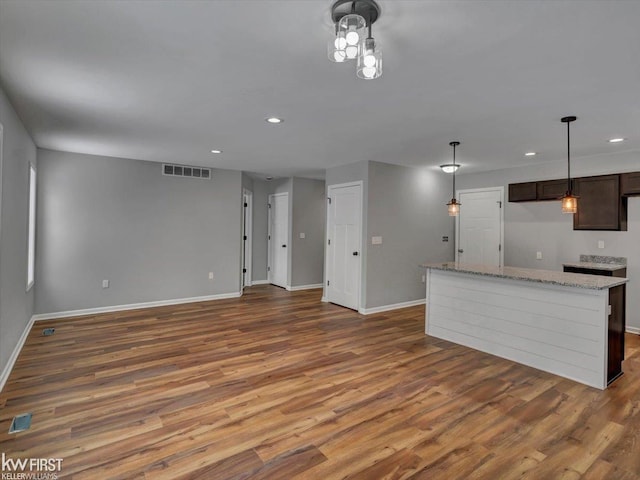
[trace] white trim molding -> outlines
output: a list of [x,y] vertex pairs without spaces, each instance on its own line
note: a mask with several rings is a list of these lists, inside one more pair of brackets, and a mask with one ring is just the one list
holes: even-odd
[[111,306],[76,310],[37,314],[32,317],[33,321],[38,321],[89,315],[147,308],[165,306],[225,299],[238,298],[242,296],[242,292],[234,292],[230,293],[220,294],[214,295],[165,300],[132,304]]
[[268,279],[263,279],[265,280],[252,280],[252,286],[259,285],[268,284],[270,283]]
[[327,297],[323,295],[321,299],[321,302],[328,303],[328,299]]
[[3,370],[0,373],[0,391],[2,391],[8,379],[18,357],[34,324],[34,317],[31,317],[17,343]]
[[288,286],[287,289],[289,291],[295,291],[311,289],[315,289],[322,288],[323,284],[321,283],[319,284],[314,284],[295,286]]
[[628,333],[640,335],[640,327],[626,326],[626,332]]
[[368,308],[360,308],[358,311],[359,314],[366,315],[373,314],[388,311],[405,308],[421,305],[425,305],[425,298],[421,299],[393,304],[376,307]]

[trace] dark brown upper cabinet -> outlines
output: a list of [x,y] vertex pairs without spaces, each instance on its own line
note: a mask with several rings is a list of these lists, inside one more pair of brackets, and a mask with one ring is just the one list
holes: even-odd
[[535,201],[537,198],[537,182],[526,182],[524,183],[509,184],[509,202],[514,202]]
[[620,175],[606,175],[573,179],[573,193],[579,196],[577,213],[574,214],[574,230],[627,230],[626,219],[626,198],[621,196],[620,189]]
[[621,174],[621,194],[627,196],[640,195],[640,172],[633,172],[631,173],[627,173]]
[[566,178],[561,180],[555,180],[543,181],[537,182],[537,200],[558,200],[566,193],[567,189],[567,182]]

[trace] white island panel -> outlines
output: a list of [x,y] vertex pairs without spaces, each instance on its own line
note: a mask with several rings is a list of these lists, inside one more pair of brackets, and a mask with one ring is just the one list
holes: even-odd
[[607,323],[608,289],[594,289],[562,286],[538,282],[438,270],[429,268],[427,281],[426,334],[431,335],[575,380],[600,389],[607,388]]

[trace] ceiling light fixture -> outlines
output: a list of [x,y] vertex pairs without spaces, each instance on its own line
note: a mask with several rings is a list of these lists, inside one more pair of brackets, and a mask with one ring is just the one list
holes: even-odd
[[446,173],[452,173],[456,171],[459,167],[459,165],[453,164],[444,164],[439,167]]
[[534,152],[527,152],[526,151],[525,156],[534,156],[538,153]]
[[578,196],[572,195],[572,187],[570,171],[570,124],[578,118],[575,116],[562,117],[561,122],[568,124],[567,125],[567,190],[565,194],[561,199],[562,203],[562,213],[569,213],[573,214],[577,212]]
[[380,47],[372,36],[372,24],[380,17],[380,8],[374,0],[337,0],[331,8],[331,16],[334,26],[334,37],[329,41],[328,56],[331,61],[338,63],[357,58],[357,66],[356,73],[359,78],[366,79],[374,79],[382,76],[382,59]]
[[613,138],[608,140],[609,143],[619,143],[624,141],[626,139],[622,138]]
[[211,153],[216,154],[221,154],[222,152],[222,150],[217,149],[213,149],[212,148]]
[[455,192],[456,194],[455,185],[455,173],[459,166],[456,163],[455,153],[456,151],[456,146],[460,145],[460,142],[456,141],[453,141],[448,144],[453,147],[453,168],[452,172],[453,176],[452,200],[447,204],[448,208],[448,212],[449,216],[458,216],[460,209],[461,204],[457,202]]
[[270,118],[266,118],[266,121],[271,124],[279,124],[283,122],[284,121],[282,118],[274,117],[268,117]]

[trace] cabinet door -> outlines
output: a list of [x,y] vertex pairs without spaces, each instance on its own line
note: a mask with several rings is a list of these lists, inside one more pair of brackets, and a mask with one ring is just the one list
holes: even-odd
[[543,181],[537,182],[537,200],[558,200],[564,195],[567,190],[567,179],[561,180],[555,180]]
[[574,214],[574,230],[621,230],[621,224],[620,220],[621,214],[620,180],[619,175],[599,176],[578,178],[574,180],[574,193],[579,196],[577,213]]
[[622,195],[640,195],[640,172],[634,172],[632,173],[626,173],[621,175],[621,190]]
[[616,378],[622,374],[622,362],[624,359],[625,342],[624,335],[626,327],[625,314],[625,305],[626,301],[625,296],[626,285],[620,285],[609,289],[609,303],[611,310],[608,321],[608,365],[607,380],[609,384]]
[[527,182],[525,183],[509,184],[509,202],[535,201],[537,193],[536,192],[536,182]]

